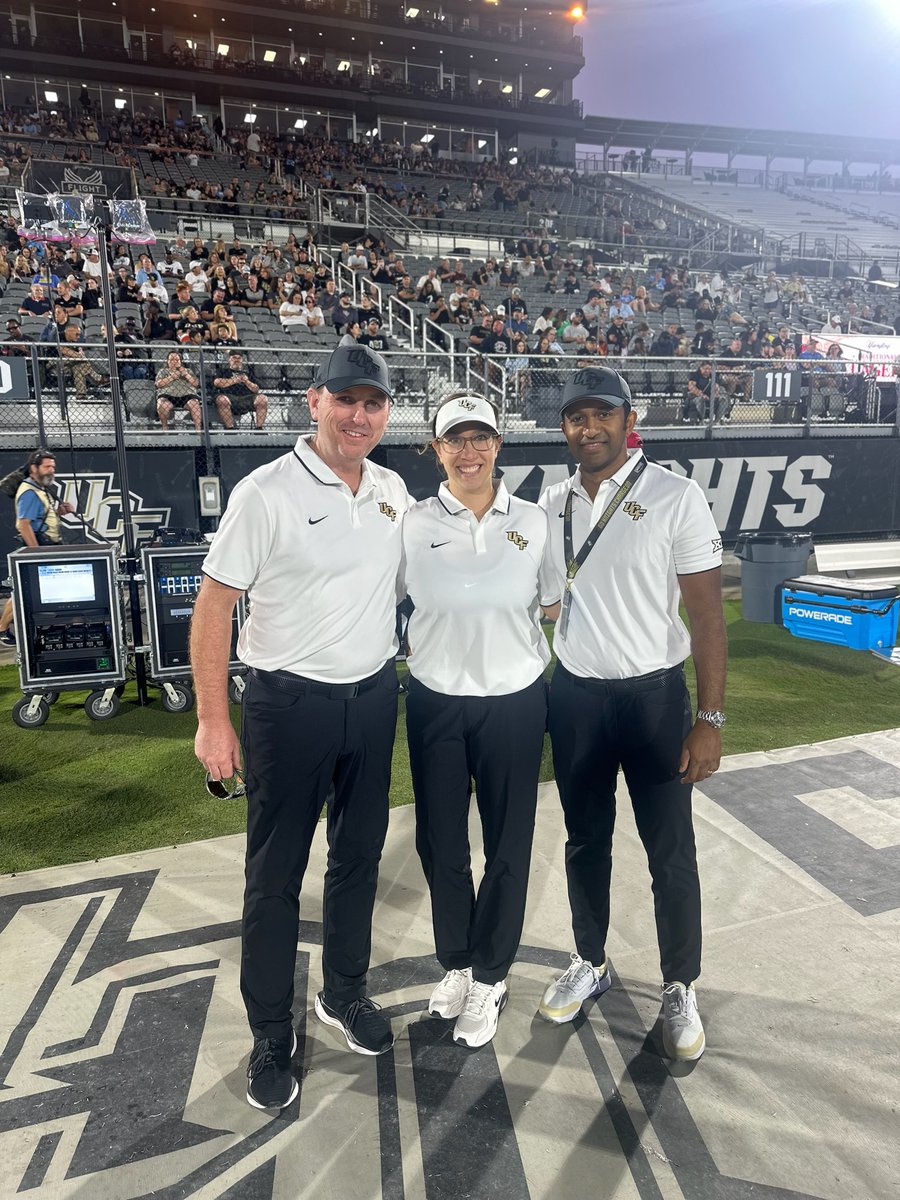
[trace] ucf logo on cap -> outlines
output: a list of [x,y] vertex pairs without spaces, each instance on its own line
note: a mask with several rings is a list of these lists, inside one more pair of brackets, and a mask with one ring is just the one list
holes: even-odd
[[467,397],[462,397],[457,400],[458,406],[468,411],[474,410],[476,406],[474,402]]
[[378,363],[363,349],[359,349],[352,349],[348,355],[348,360],[353,366],[357,368],[364,374],[370,377],[376,377],[379,373]]
[[507,531],[507,539],[519,549],[519,550],[524,551],[528,544],[528,540],[524,538],[521,534],[514,530]]

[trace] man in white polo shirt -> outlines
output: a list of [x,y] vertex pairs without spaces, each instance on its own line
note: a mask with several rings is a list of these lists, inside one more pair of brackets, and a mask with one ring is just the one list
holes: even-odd
[[[307,397],[316,433],[299,439],[293,451],[249,474],[234,490],[208,557],[193,619],[191,650],[200,721],[194,750],[214,781],[233,777],[244,761],[248,808],[246,870],[242,939],[241,989],[255,1041],[248,1070],[248,1101],[258,1108],[285,1107],[298,1093],[289,1064],[295,1045],[292,1008],[299,914],[298,897],[318,816],[329,793],[323,937],[324,990],[316,997],[315,1012],[326,1023],[342,1030],[351,1049],[364,1054],[383,1054],[394,1043],[390,1027],[365,994],[378,866],[387,825],[391,759],[397,708],[395,612],[403,514],[411,502],[400,476],[366,460],[383,435],[389,417],[391,388],[386,361],[366,347],[336,348]],[[227,698],[227,664],[233,608],[246,590],[251,612],[239,635],[238,655],[250,668],[243,705],[240,745],[231,724]]]
[[[551,683],[549,721],[556,778],[567,826],[566,869],[576,948],[570,967],[544,993],[539,1012],[555,1024],[573,1020],[585,999],[601,995],[611,984],[606,960],[617,771],[622,768],[650,868],[663,984],[663,1044],[672,1059],[698,1059],[706,1045],[693,985],[700,971],[701,931],[700,893],[691,810],[691,785],[710,776],[719,766],[727,651],[720,582],[721,540],[698,484],[647,461],[640,450],[629,453],[625,443],[636,422],[628,384],[615,370],[588,366],[567,381],[561,403],[562,429],[578,467],[570,481],[547,488],[540,501],[550,520],[550,555],[555,588],[546,580],[541,594],[562,598],[554,642],[558,663]],[[682,665],[690,652],[697,672],[698,712],[693,717]],[[690,634],[679,616],[679,599],[687,610]]]

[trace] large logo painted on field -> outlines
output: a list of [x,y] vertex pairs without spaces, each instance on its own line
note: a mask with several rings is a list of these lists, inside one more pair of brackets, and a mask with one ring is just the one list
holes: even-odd
[[[232,979],[223,998],[220,978],[223,952],[232,958],[239,935],[238,920],[168,932],[135,933],[160,927],[144,910],[158,874],[151,869],[0,898],[0,934],[15,920],[28,920],[30,905],[65,907],[71,930],[27,1004],[9,1021],[5,1045],[0,1042],[0,1149],[7,1146],[0,1193],[58,1200],[94,1194],[174,1200],[195,1195],[263,1200],[300,1193],[274,1190],[279,1154],[311,1158],[303,1123],[312,1116],[303,1106],[309,1037],[301,1014],[294,1069],[301,1086],[298,1099],[275,1119],[260,1117],[248,1133],[233,1132],[245,1110],[241,1081],[212,1112],[216,1120],[203,1123],[187,1115],[215,1046],[221,1044],[223,1011],[237,1027]],[[449,1021],[414,1019],[441,970],[431,956],[390,961],[370,971],[369,994],[393,999],[385,1011],[405,1038],[416,1108],[415,1133],[400,1120],[398,1048],[375,1061],[375,1085],[349,1097],[354,1105],[367,1104],[378,1150],[371,1157],[371,1176],[355,1181],[355,1195],[401,1200],[409,1137],[422,1164],[426,1200],[485,1194],[520,1200],[531,1197],[513,1111],[517,1087],[491,1044],[474,1053],[452,1042]],[[608,1122],[621,1148],[621,1159],[612,1151],[614,1177],[623,1176],[627,1194],[645,1200],[661,1195],[643,1143],[648,1125],[684,1196],[696,1200],[726,1196],[733,1200],[811,1200],[808,1195],[721,1173],[633,1002],[613,970],[613,988],[603,997],[601,1022],[582,1016],[566,1031],[578,1089]],[[304,1015],[311,1003],[308,961],[322,941],[319,923],[301,923],[294,1011]],[[518,959],[558,970],[569,963],[561,951],[525,945]],[[640,1105],[641,1117],[620,1098],[622,1061]],[[47,1043],[46,1032],[66,1012],[68,1038]],[[332,1125],[335,1145],[321,1159],[339,1155],[349,1130]],[[358,1059],[349,1066],[351,1076],[362,1070]],[[247,1051],[242,1035],[234,1057]]]

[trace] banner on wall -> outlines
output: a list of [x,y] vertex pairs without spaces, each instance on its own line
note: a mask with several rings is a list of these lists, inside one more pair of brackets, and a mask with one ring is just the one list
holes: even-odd
[[132,169],[97,163],[76,163],[59,160],[31,159],[27,182],[28,190],[36,192],[54,192],[63,195],[92,195],[104,200],[116,197],[123,199],[136,196]]
[[[815,538],[851,537],[889,533],[900,528],[900,440],[893,438],[826,439],[826,438],[713,442],[650,442],[645,448],[650,459],[699,483],[725,543],[733,542],[739,532],[811,531]],[[193,449],[147,449],[129,451],[130,513],[141,541],[160,524],[199,528],[197,467]],[[76,504],[101,539],[120,542],[125,514],[117,485],[113,450],[79,452],[73,465],[68,451],[58,451],[58,477],[66,499]],[[574,466],[561,440],[536,444],[504,444],[499,464],[509,491],[534,502],[546,487],[568,478]],[[440,477],[430,456],[420,456],[417,448],[381,445],[372,458],[399,473],[416,499],[436,493]],[[247,473],[285,453],[287,446],[220,448],[219,467],[225,498]],[[0,495],[0,558],[16,548],[13,505]],[[24,453],[1,452],[0,477],[21,464]],[[70,517],[65,521],[74,535],[78,526]]]
[[[78,515],[83,516],[87,526],[85,530],[79,517],[67,516],[62,522],[67,541],[115,542],[124,547],[124,521],[129,513],[138,543],[146,541],[159,525],[199,528],[195,456],[191,449],[131,452],[128,462],[131,503],[125,508],[117,479],[115,453],[111,450],[78,452],[73,463],[69,451],[56,451],[58,499],[75,504]],[[0,563],[5,565],[6,555],[21,545],[15,535],[15,506],[0,494]],[[27,454],[4,452],[0,454],[0,477],[21,465]]]

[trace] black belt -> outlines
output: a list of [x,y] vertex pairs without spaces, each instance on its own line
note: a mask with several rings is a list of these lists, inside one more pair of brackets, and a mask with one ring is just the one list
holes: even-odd
[[576,686],[592,691],[610,690],[628,692],[642,692],[663,688],[672,678],[683,676],[683,664],[655,671],[635,677],[616,679],[587,678],[575,675],[558,662],[555,670],[563,673]]
[[322,695],[335,700],[350,700],[372,689],[378,682],[385,668],[366,678],[354,683],[338,684],[331,684],[311,679],[285,671],[268,671],[251,667],[248,673],[267,685],[287,692],[294,695]]

